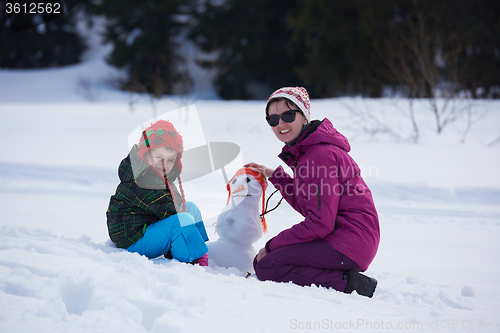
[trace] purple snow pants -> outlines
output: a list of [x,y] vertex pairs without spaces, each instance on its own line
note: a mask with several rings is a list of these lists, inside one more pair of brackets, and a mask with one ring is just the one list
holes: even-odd
[[324,240],[315,240],[308,242],[293,244],[279,248],[269,253],[258,262],[254,259],[253,265],[258,279],[263,281],[268,280],[279,282],[292,282],[298,285],[307,286],[314,284],[319,286],[330,287],[338,291],[344,291],[346,286],[346,282],[343,278],[344,271],[354,270],[361,273],[361,269],[357,264],[334,248]]

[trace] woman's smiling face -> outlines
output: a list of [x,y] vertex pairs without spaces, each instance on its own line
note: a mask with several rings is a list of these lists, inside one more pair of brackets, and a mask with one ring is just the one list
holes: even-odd
[[[301,112],[297,112],[296,117],[294,121],[290,123],[285,122],[280,118],[278,125],[271,128],[274,133],[279,140],[285,143],[294,140],[300,133],[303,127],[307,122],[306,118],[304,116]],[[268,115],[281,115],[284,111],[295,110],[299,108],[291,108],[288,104],[286,100],[281,100],[270,103],[268,109]]]

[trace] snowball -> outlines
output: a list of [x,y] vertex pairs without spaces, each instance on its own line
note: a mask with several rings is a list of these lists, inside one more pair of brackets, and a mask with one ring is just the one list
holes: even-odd
[[472,287],[465,284],[461,291],[461,295],[465,297],[475,297],[475,293]]

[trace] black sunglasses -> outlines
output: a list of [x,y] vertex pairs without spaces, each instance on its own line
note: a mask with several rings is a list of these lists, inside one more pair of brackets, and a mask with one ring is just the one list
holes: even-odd
[[296,117],[296,112],[302,112],[299,110],[289,110],[284,112],[280,115],[275,115],[275,114],[268,116],[266,116],[266,119],[269,125],[273,127],[277,126],[279,123],[280,118],[285,122],[290,123],[294,121]]

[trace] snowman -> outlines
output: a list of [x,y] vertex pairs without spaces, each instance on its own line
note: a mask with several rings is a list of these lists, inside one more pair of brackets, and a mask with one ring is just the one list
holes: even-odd
[[262,202],[262,209],[264,209],[265,191],[267,183],[264,177],[259,173],[247,168],[243,168],[238,170],[228,183],[226,188],[229,192],[227,205],[221,212],[217,219],[215,230],[219,237],[217,241],[208,243],[208,253],[209,261],[220,267],[234,267],[245,273],[246,272],[253,273],[253,260],[257,252],[252,244],[261,238],[266,230],[266,223],[259,210],[259,203]]

